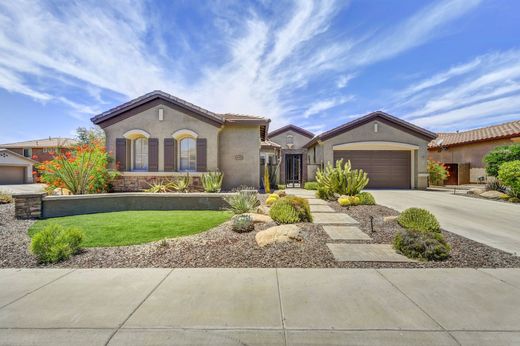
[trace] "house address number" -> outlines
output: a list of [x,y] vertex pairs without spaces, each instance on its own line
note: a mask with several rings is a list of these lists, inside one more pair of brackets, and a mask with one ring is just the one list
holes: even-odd
[[244,158],[244,156],[242,155],[235,155],[235,160],[243,160]]

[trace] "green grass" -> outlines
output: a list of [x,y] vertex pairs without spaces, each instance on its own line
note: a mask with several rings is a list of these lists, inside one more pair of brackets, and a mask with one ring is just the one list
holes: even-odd
[[80,229],[84,232],[85,236],[82,246],[87,247],[104,247],[140,244],[167,238],[172,238],[190,235],[206,231],[230,219],[231,213],[224,211],[131,211],[80,215],[55,218],[37,221],[28,229],[31,237],[51,223],[57,223],[67,227],[75,227]]

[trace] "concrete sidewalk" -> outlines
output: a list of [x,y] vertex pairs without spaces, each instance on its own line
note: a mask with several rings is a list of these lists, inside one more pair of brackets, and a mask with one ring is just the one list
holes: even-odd
[[520,345],[520,269],[391,269],[383,270],[361,269],[89,269],[84,270],[54,269],[0,270],[0,345],[107,345],[173,344],[178,345],[206,344],[231,345],[299,345],[303,344],[408,345]]

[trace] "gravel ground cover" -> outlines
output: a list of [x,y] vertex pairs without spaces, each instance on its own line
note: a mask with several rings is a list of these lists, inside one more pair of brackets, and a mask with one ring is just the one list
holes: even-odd
[[[305,223],[300,224],[302,241],[274,245],[261,248],[256,245],[255,233],[276,224],[257,225],[254,232],[238,234],[230,230],[230,223],[227,222],[217,227],[195,235],[138,245],[103,248],[87,248],[77,255],[68,260],[48,267],[98,268],[107,267],[287,267],[315,268],[338,267],[367,268],[400,267],[520,267],[520,258],[447,232],[443,232],[452,246],[452,256],[449,260],[442,262],[412,263],[336,262],[325,244],[333,242],[319,225]],[[26,231],[34,221],[14,220],[14,205],[0,205],[0,267],[40,267],[35,259],[27,250],[30,241]],[[374,243],[389,243],[400,227],[395,221],[382,223],[383,216],[397,215],[397,211],[381,206],[357,206],[349,209],[340,207],[337,203],[330,203],[331,207],[342,212],[346,212],[360,222],[360,228],[372,237]],[[370,215],[374,216],[374,233],[370,231]]]

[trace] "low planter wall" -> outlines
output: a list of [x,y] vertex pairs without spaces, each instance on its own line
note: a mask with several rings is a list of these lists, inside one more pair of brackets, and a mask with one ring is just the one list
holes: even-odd
[[15,213],[17,218],[27,219],[32,218],[47,218],[76,215],[97,213],[136,210],[221,210],[230,206],[224,198],[235,193],[146,193],[139,192],[135,193],[114,193],[83,195],[57,196],[44,196],[43,194],[15,195]]
[[230,193],[220,193],[216,194],[208,193],[108,193],[106,194],[80,195],[64,196],[50,196],[42,198],[42,210],[41,217],[46,218],[75,215],[108,212],[135,210],[221,210],[229,206],[224,197],[234,194]]

